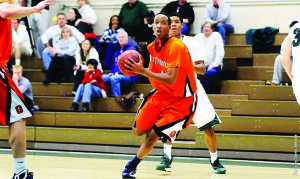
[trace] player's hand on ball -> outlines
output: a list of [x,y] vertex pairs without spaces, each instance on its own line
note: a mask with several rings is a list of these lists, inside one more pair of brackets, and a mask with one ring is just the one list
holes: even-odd
[[140,74],[142,73],[144,69],[143,64],[143,60],[142,62],[141,57],[138,58],[140,58],[139,62],[134,61],[131,57],[128,57],[128,61],[127,59],[126,62],[125,66],[127,71],[132,71]]

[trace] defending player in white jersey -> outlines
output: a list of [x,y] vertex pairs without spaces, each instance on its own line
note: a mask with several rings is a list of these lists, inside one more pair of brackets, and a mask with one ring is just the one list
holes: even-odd
[[[300,105],[300,54],[300,23],[296,23],[291,29],[285,41],[284,47],[281,60],[285,70],[292,82],[293,91],[297,100],[298,104]],[[292,65],[290,59],[292,55],[293,57],[293,63]]]
[[[199,80],[196,80],[197,88],[198,102],[197,107],[193,121],[200,131],[203,131],[205,135],[205,140],[210,152],[211,159],[210,159],[212,167],[214,172],[218,174],[226,174],[226,169],[221,165],[217,156],[216,137],[214,131],[212,127],[216,125],[221,123],[221,121],[216,113],[214,108],[209,100],[207,95],[204,90]],[[191,57],[194,63],[194,71],[199,74],[205,74],[205,68],[204,61],[206,58],[204,52],[201,52],[200,44],[194,37],[186,36],[182,35],[181,32],[183,20],[181,15],[177,13],[173,13],[169,15],[171,19],[171,26],[170,35],[174,36],[180,39],[187,47],[189,51]],[[169,142],[164,144],[164,154],[162,162],[156,166],[156,169],[169,172],[171,171],[171,164],[173,159],[171,156],[172,143]]]

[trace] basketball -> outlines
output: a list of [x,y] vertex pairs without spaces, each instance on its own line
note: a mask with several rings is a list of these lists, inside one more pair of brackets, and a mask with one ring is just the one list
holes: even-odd
[[141,59],[143,64],[144,62],[144,60],[140,53],[134,50],[130,50],[123,52],[119,57],[118,62],[118,66],[121,72],[125,75],[129,76],[133,76],[137,75],[137,73],[128,71],[126,71],[126,67],[123,65],[127,63],[125,62],[130,59],[128,58],[131,57],[135,62],[139,62]]

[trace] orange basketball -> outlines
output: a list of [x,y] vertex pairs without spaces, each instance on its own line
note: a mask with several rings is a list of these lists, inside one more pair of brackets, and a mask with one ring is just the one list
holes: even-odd
[[143,64],[144,62],[144,60],[140,53],[134,50],[130,50],[123,52],[119,57],[118,62],[118,66],[121,72],[125,75],[129,76],[133,76],[137,75],[137,73],[128,71],[126,71],[126,67],[124,65],[129,58],[127,57],[131,57],[135,62],[139,62],[141,60]]

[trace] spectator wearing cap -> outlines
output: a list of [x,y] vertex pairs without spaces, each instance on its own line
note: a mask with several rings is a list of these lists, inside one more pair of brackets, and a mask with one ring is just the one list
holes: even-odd
[[188,34],[190,30],[190,26],[193,24],[195,17],[193,8],[188,2],[187,4],[187,0],[176,0],[178,1],[173,1],[167,4],[161,11],[167,14],[170,14],[174,12],[178,12],[183,18],[183,23],[182,34]]

